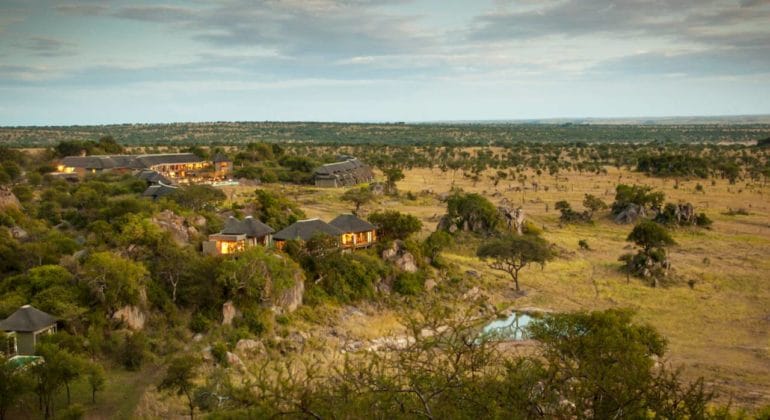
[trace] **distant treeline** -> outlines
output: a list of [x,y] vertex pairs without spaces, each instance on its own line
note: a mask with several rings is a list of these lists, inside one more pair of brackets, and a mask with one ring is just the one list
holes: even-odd
[[236,145],[258,141],[276,143],[290,142],[328,144],[452,145],[483,146],[499,145],[503,146],[521,142],[583,142],[594,143],[627,142],[704,143],[731,142],[753,142],[770,136],[770,124],[702,124],[652,125],[548,124],[500,123],[470,124],[405,124],[401,123],[373,124],[290,122],[216,122],[212,123],[133,124],[91,126],[29,127],[0,127],[0,144],[13,147],[50,147],[62,141],[83,140],[95,140],[109,135],[125,146],[174,145]]

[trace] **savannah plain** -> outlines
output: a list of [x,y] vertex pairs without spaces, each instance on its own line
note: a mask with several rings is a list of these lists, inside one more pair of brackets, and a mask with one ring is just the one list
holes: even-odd
[[[683,367],[683,374],[689,378],[703,377],[719,394],[719,402],[730,402],[739,407],[756,407],[770,403],[770,262],[770,186],[755,183],[730,185],[727,180],[661,179],[607,166],[607,174],[568,172],[553,176],[528,173],[529,181],[523,186],[517,181],[502,181],[495,187],[487,175],[476,183],[458,173],[421,168],[404,171],[405,179],[398,183],[400,198],[382,196],[364,207],[365,213],[381,209],[395,209],[418,216],[423,223],[423,237],[435,230],[438,219],[447,209],[438,196],[454,187],[482,194],[496,204],[506,199],[514,206],[522,206],[528,219],[543,229],[545,238],[560,249],[560,256],[543,267],[529,266],[522,271],[521,282],[525,295],[517,297],[507,274],[493,270],[474,255],[480,240],[469,236],[459,240],[442,254],[448,261],[457,265],[466,276],[498,310],[580,311],[613,308],[633,308],[638,320],[655,326],[668,340],[667,364]],[[567,200],[578,210],[585,194],[594,194],[609,204],[613,201],[615,185],[620,183],[648,185],[666,193],[666,201],[691,203],[715,221],[711,229],[681,228],[672,233],[677,244],[669,250],[676,281],[655,289],[639,279],[626,277],[618,258],[633,249],[626,238],[633,225],[616,224],[607,210],[596,216],[594,224],[560,225],[558,211],[554,210],[555,201]],[[327,322],[344,331],[349,338],[364,340],[399,334],[403,330],[395,313],[383,308],[369,308],[350,316],[342,310]],[[287,185],[267,185],[296,200],[308,216],[330,220],[338,214],[351,211],[351,204],[339,199],[345,189],[326,189]],[[236,201],[252,195],[253,187],[234,187],[226,191]],[[577,246],[580,239],[586,239],[591,250],[582,250]],[[749,215],[728,215],[729,210],[746,209]],[[532,188],[531,181],[538,182],[537,192]],[[415,200],[407,199],[407,192],[413,193]],[[703,184],[703,191],[695,190],[698,183]]]

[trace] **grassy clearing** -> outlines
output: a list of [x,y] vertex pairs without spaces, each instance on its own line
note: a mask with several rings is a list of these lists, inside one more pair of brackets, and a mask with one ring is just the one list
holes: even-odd
[[[749,407],[770,404],[770,258],[770,187],[757,184],[728,185],[727,181],[680,180],[677,188],[674,180],[650,178],[641,174],[608,168],[607,175],[569,173],[558,178],[530,174],[524,192],[515,191],[519,181],[502,181],[496,188],[487,177],[475,184],[460,175],[425,169],[409,170],[398,186],[402,192],[410,191],[418,196],[418,200],[384,197],[366,207],[367,211],[390,208],[413,214],[424,222],[423,236],[433,230],[446,207],[432,194],[447,192],[454,185],[468,191],[482,193],[496,204],[504,198],[524,208],[528,218],[544,229],[544,236],[562,249],[562,256],[541,270],[538,266],[526,268],[521,275],[522,286],[529,294],[517,299],[510,292],[510,279],[503,273],[492,271],[475,257],[476,242],[466,240],[448,250],[444,257],[464,270],[473,270],[481,274],[479,283],[496,306],[535,307],[557,311],[591,310],[626,306],[636,310],[638,319],[653,324],[669,341],[669,361],[685,368],[684,373],[690,377],[703,376],[721,393],[722,401],[733,400],[736,405]],[[671,249],[671,260],[679,282],[668,287],[653,289],[633,277],[629,282],[620,270],[619,256],[633,250],[625,240],[632,226],[615,224],[608,216],[600,216],[594,225],[559,226],[555,202],[567,199],[575,209],[581,209],[584,193],[595,194],[610,204],[614,197],[614,188],[618,182],[650,185],[665,192],[667,201],[692,203],[715,221],[712,230],[680,229],[673,234],[678,245]],[[328,220],[341,212],[349,212],[352,206],[338,199],[345,190],[286,187],[310,216]],[[389,324],[378,314],[355,318],[355,324],[360,326]],[[384,328],[350,328],[353,334],[367,337]],[[751,214],[747,216],[727,216],[728,208],[746,208]],[[578,248],[579,239],[587,240],[592,250],[585,251]],[[705,193],[695,191],[696,183],[702,183]],[[530,189],[533,180],[539,184],[538,192]],[[695,281],[692,289],[687,284],[688,280]]]
[[[86,377],[82,377],[70,385],[72,404],[79,404],[85,411],[85,419],[135,419],[135,410],[146,390],[160,379],[157,367],[148,365],[140,372],[130,372],[118,367],[107,370],[104,388],[96,393],[96,403],[92,402],[91,390]],[[37,398],[31,393],[22,404],[23,410],[8,413],[8,418],[17,419],[33,419],[42,418],[44,414],[38,409]],[[66,392],[62,389],[56,396],[54,407],[57,416],[63,412],[67,406]]]

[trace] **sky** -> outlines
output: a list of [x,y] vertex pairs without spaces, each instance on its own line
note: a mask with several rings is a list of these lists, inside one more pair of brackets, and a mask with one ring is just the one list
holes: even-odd
[[770,0],[239,0],[166,2],[103,0],[0,0],[0,126],[222,121],[326,121],[367,122],[683,116],[770,114]]

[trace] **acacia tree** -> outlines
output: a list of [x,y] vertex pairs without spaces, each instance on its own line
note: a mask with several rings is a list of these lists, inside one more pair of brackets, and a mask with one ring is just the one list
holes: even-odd
[[341,197],[342,200],[349,201],[355,205],[355,209],[353,211],[354,214],[358,214],[361,206],[369,202],[373,199],[374,195],[370,188],[366,187],[359,187],[357,188],[352,188],[346,191]]
[[170,391],[175,393],[180,396],[184,395],[187,400],[189,410],[190,418],[193,419],[195,406],[194,401],[194,385],[193,381],[197,370],[201,362],[197,357],[190,355],[184,355],[173,359],[168,368],[165,376],[158,386],[158,391]]
[[511,277],[514,282],[516,292],[520,291],[519,280],[519,271],[530,263],[539,263],[542,267],[545,263],[553,258],[553,254],[547,242],[538,236],[528,235],[516,236],[518,235],[506,235],[502,237],[493,239],[481,245],[477,250],[477,256],[483,260],[488,262],[489,267],[498,270],[507,272]]
[[401,169],[393,167],[393,168],[383,169],[383,172],[386,177],[386,183],[387,191],[392,194],[397,192],[396,186],[396,182],[401,180],[405,177]]
[[590,220],[596,212],[605,209],[609,206],[602,200],[594,195],[590,194],[585,194],[583,202],[583,206],[587,209],[589,216]]

